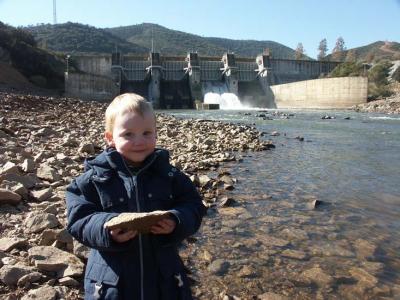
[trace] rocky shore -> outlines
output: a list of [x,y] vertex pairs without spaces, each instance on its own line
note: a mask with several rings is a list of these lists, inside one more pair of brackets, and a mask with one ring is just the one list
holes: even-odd
[[395,96],[370,102],[364,104],[360,104],[353,107],[351,108],[358,112],[375,113],[396,114],[400,114],[400,93]]
[[[86,102],[72,99],[0,93],[0,293],[0,299],[79,299],[82,295],[83,275],[88,249],[74,240],[65,230],[66,222],[64,191],[71,180],[82,172],[84,159],[100,152],[105,146],[103,139],[103,118],[106,107],[106,103]],[[240,153],[244,151],[263,151],[274,147],[273,143],[259,139],[262,134],[252,127],[205,120],[181,120],[167,115],[157,114],[158,142],[159,146],[170,150],[172,163],[187,173],[202,193],[207,206],[229,206],[233,200],[224,195],[224,191],[234,189],[235,180],[226,169],[221,168],[225,162],[241,161]],[[208,175],[211,170],[216,176]]]

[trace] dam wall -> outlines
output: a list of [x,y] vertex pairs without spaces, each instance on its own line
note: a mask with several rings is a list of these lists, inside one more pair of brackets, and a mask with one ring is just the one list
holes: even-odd
[[65,92],[66,96],[71,97],[75,97],[83,99],[91,100],[108,101],[112,99],[119,94],[119,89],[111,78],[107,77],[90,74],[82,73],[70,73],[65,75]]
[[365,77],[342,77],[338,78],[327,78],[303,81],[279,85],[270,86],[274,96],[274,101],[277,108],[304,108],[327,109],[349,108],[354,105],[368,102],[367,101],[367,93],[368,79]]
[[111,75],[112,55],[81,55],[77,56],[72,56],[71,58],[78,69],[82,72],[95,75],[106,76],[110,77]]
[[317,78],[326,72],[331,72],[338,62],[330,62],[278,59],[270,58],[267,54],[259,55],[255,59],[237,57],[232,53],[225,53],[222,57],[201,57],[196,53],[190,53],[185,57],[163,56],[159,53],[151,52],[148,56],[126,55],[116,52],[109,55],[89,55],[69,56],[71,67],[65,78],[65,90],[67,95],[78,97],[102,100],[110,100],[116,95],[128,92],[133,92],[141,95],[149,100],[155,108],[194,108],[196,102],[203,102],[206,94],[219,89],[221,94],[232,94],[240,99],[243,104],[255,107],[274,107],[273,96],[270,85]]
[[274,85],[288,83],[313,79],[317,79],[321,76],[325,75],[331,72],[338,64],[337,62],[316,61],[306,60],[273,59],[271,59],[270,62],[271,75],[269,81],[270,85]]

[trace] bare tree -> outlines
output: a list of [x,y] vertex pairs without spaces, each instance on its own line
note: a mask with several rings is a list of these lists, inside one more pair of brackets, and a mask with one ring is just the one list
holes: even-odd
[[346,50],[344,39],[341,37],[339,37],[336,42],[335,46],[332,51],[332,58],[335,60],[340,60],[342,59],[343,51]]

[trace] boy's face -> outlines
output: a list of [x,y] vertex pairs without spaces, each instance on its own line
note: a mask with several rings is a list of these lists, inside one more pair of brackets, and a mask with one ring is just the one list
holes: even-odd
[[125,112],[125,113],[117,115],[114,122],[113,133],[106,132],[105,137],[109,146],[113,146],[123,157],[135,165],[140,165],[145,159],[149,155],[153,152],[156,144],[156,128],[154,116],[150,113],[146,113],[142,116],[135,112]]

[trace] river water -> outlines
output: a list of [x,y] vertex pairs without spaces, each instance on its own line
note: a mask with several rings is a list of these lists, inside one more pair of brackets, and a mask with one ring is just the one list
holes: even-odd
[[[276,146],[274,150],[252,153],[242,153],[243,162],[228,165],[232,176],[238,180],[233,191],[227,193],[239,203],[235,207],[210,209],[195,244],[188,244],[182,252],[186,264],[193,272],[191,276],[195,281],[194,292],[198,299],[217,299],[223,293],[243,299],[255,299],[257,295],[272,293],[294,299],[400,299],[400,116],[358,113],[347,111],[264,111],[167,111],[178,118],[197,118],[254,124],[258,130],[265,133],[263,138],[273,141]],[[312,205],[316,199],[322,202],[315,209]],[[334,119],[320,119],[324,115],[334,116]],[[268,119],[256,116],[264,113]],[[275,136],[270,135],[275,131],[280,134]]]

